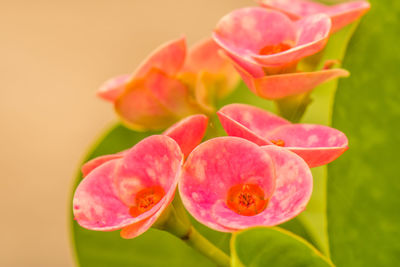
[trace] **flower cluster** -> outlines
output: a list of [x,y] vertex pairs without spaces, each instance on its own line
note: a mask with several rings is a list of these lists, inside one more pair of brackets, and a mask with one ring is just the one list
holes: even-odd
[[[311,196],[313,184],[313,179],[310,168],[328,164],[340,156],[348,147],[348,141],[344,133],[324,125],[293,123],[268,111],[249,105],[233,103],[224,106],[217,111],[217,101],[232,92],[240,76],[251,91],[260,97],[273,100],[308,93],[318,85],[331,79],[349,75],[346,70],[331,67],[330,61],[321,69],[303,71],[299,66],[301,61],[322,51],[331,34],[362,16],[370,7],[364,0],[330,7],[304,0],[289,1],[283,0],[260,0],[261,7],[249,7],[236,10],[223,17],[217,24],[212,36],[192,47],[186,55],[186,43],[184,37],[171,41],[156,49],[131,75],[123,75],[110,79],[100,88],[98,96],[113,103],[116,111],[125,125],[136,130],[158,130],[167,128],[163,134],[150,136],[129,149],[115,154],[101,156],[83,164],[82,171],[84,178],[76,189],[73,202],[74,217],[80,225],[90,230],[107,231],[121,229],[121,237],[133,238],[150,228],[167,212],[178,188],[183,205],[194,218],[210,228],[225,232],[232,232],[254,226],[274,226],[290,220],[304,210]],[[211,138],[201,144],[207,130],[209,117],[217,115],[228,136]]]
[[[90,161],[83,166],[85,177],[77,189],[74,198],[74,213],[77,220],[82,226],[89,229],[106,231],[121,229],[121,237],[132,238],[146,230],[156,221],[171,201],[178,182],[182,200],[189,212],[200,221],[211,228],[222,231],[232,231],[255,225],[276,225],[294,217],[304,209],[311,195],[312,189],[312,175],[305,161],[294,153],[278,146],[260,146],[244,139],[235,137],[222,137],[214,138],[197,146],[198,142],[193,141],[189,144],[179,145],[174,140],[182,140],[186,130],[190,131],[190,127],[205,129],[203,121],[197,120],[195,115],[169,130],[169,134],[148,137],[130,149],[114,155],[103,156]],[[183,164],[183,155],[180,148],[196,147]],[[200,134],[189,140],[194,140],[204,136]],[[211,214],[206,210],[212,210]]]

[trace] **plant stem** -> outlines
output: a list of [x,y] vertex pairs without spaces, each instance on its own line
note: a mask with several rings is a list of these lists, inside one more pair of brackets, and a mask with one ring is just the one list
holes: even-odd
[[202,254],[206,257],[215,262],[218,266],[225,267],[230,267],[230,257],[203,236],[190,224],[182,222],[178,216],[177,212],[172,205],[168,216],[162,224],[157,227],[162,230],[166,231],[174,235],[179,238],[183,241],[188,245]]
[[230,267],[230,257],[199,233],[192,225],[190,231],[184,236],[180,238],[190,246],[198,251],[208,258],[216,262],[218,266],[225,267]]
[[291,96],[281,99],[279,99],[275,101],[279,115],[285,118],[293,123],[296,123],[300,121],[306,110],[308,106],[312,101],[311,97],[309,92],[301,94]]
[[176,192],[175,197],[172,204],[176,212],[177,217],[178,217],[183,224],[191,225],[190,221],[189,217],[185,209],[181,199],[180,196],[179,192]]

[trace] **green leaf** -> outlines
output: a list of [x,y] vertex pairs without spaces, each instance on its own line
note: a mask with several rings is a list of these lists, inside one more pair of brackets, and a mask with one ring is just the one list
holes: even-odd
[[305,266],[320,267],[332,266],[329,260],[322,255],[322,254],[303,239],[285,230],[276,227],[272,228],[257,227],[234,234],[231,241],[232,263],[232,267],[250,266],[255,267],[260,266],[268,266],[301,267]]
[[304,239],[314,246],[318,250],[322,251],[320,241],[315,239],[317,238],[314,234],[314,233],[310,231],[310,225],[305,225],[306,221],[300,216],[298,216],[284,223],[279,225],[279,227],[289,231]]
[[[312,172],[314,179],[314,184],[313,193],[309,203],[305,211],[296,218],[306,227],[309,234],[314,239],[306,238],[309,242],[316,243],[316,247],[321,249],[323,253],[329,256],[329,249],[327,229],[326,208],[326,200],[327,166],[322,166],[317,168],[313,168]],[[338,81],[350,78],[341,78],[323,84],[314,89],[311,95],[312,101],[305,114],[302,120],[303,123],[310,123],[327,125],[331,125],[332,108],[337,87]],[[326,60],[333,59],[342,60],[345,55],[348,44],[357,26],[357,22],[345,27],[331,36],[325,50],[320,54],[316,55],[320,61],[320,65],[316,68],[321,68]]]
[[[126,240],[121,238],[118,231],[110,232],[100,232],[92,231],[82,228],[73,220],[71,214],[72,234],[77,260],[80,266],[89,267],[114,266],[112,267],[124,266],[175,266],[212,266],[216,265],[175,237],[165,232],[157,230],[151,229],[142,235],[134,239]],[[123,127],[117,124],[98,141],[92,150],[87,156],[85,161],[92,158],[100,155],[114,153],[130,147],[144,138],[155,133],[142,133],[134,132]],[[229,242],[230,234],[220,233],[199,225],[200,224],[194,221],[194,226],[207,238],[226,252],[229,252]],[[75,188],[82,178],[80,173],[77,175]]]
[[352,74],[351,78],[340,81],[333,113],[333,126],[348,134],[350,149],[339,159],[328,167],[328,226],[332,260],[339,266],[398,266],[400,261],[400,204],[399,159],[400,129],[400,88],[399,84],[400,56],[400,1],[371,0],[371,9],[360,24],[359,28],[349,46],[344,65]]

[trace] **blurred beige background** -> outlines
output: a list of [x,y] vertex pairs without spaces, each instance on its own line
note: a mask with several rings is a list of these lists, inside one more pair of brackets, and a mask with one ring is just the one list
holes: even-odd
[[89,146],[109,124],[116,120],[111,106],[95,97],[96,88],[105,80],[114,75],[132,71],[145,56],[161,43],[185,33],[190,44],[208,35],[219,18],[236,7],[254,4],[251,0],[178,0],[84,1],[0,1],[0,121],[1,125],[0,138],[1,155],[0,206],[0,266],[75,266],[70,245],[68,217],[70,206],[71,185],[78,165]]

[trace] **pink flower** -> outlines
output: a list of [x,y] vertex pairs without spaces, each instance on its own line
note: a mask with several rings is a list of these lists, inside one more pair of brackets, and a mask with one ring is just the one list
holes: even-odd
[[329,15],[332,21],[332,27],[331,32],[335,32],[358,19],[366,13],[370,8],[370,4],[366,1],[353,1],[329,6],[309,0],[257,0],[264,7],[275,9],[285,13],[294,21],[313,14],[322,13]]
[[274,144],[288,149],[297,154],[305,160],[310,167],[317,167],[329,163],[337,158],[348,149],[348,140],[344,133],[332,128],[326,126],[311,124],[293,124],[286,120],[262,109],[247,105],[241,104],[230,104],[222,108],[218,111],[218,115],[223,126],[228,135],[241,137],[253,142],[261,146]]
[[313,182],[311,173],[306,163],[295,154],[285,149],[275,146],[260,147],[253,143],[241,138],[233,137],[218,137],[205,142],[196,147],[189,156],[183,168],[182,176],[179,182],[179,189],[182,200],[186,208],[194,218],[211,228],[220,231],[229,232],[254,226],[273,226],[284,222],[294,217],[304,210],[311,196]]
[[[226,60],[218,55],[218,46],[209,38],[194,46],[186,56],[186,42],[184,37],[165,43],[153,52],[137,69],[132,75],[121,75],[111,79],[102,85],[98,93],[100,97],[114,103],[115,109],[124,124],[136,130],[157,130],[166,128],[178,120],[192,114],[208,111],[213,101],[213,97],[223,97],[233,89],[237,78],[234,70]],[[221,85],[215,93],[215,84]]]
[[347,71],[340,69],[325,69],[313,72],[296,72],[296,65],[301,59],[319,52],[327,43],[331,26],[331,22],[328,16],[323,14],[317,14],[305,17],[294,22],[282,13],[258,7],[251,7],[236,10],[223,17],[219,22],[214,30],[213,37],[217,44],[225,50],[226,57],[231,61],[247,85],[253,92],[261,97],[269,99],[276,99],[309,91],[319,84],[335,78],[348,75]]
[[[207,116],[200,114],[196,114],[183,119],[170,127],[166,130],[163,134],[170,137],[176,141],[185,157],[187,157],[192,150],[200,143],[204,136],[207,128],[208,120]],[[125,150],[118,153],[114,154],[105,155],[97,157],[87,162],[82,166],[81,170],[84,178],[92,171],[98,167],[106,162],[124,157],[130,150]]]
[[133,238],[145,232],[159,217],[173,199],[183,161],[183,156],[177,143],[167,136],[158,135],[149,137],[143,140],[126,152],[123,157],[110,160],[90,172],[85,179],[81,181],[76,190],[73,201],[73,210],[76,221],[83,227],[91,230],[104,231],[110,231],[122,229],[121,236],[125,238]]

